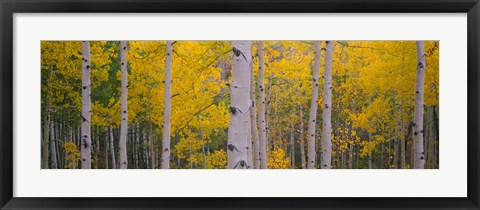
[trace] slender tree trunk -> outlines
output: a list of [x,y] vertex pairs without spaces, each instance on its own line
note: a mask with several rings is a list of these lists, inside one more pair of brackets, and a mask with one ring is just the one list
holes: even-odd
[[354,153],[353,151],[354,147],[353,149],[353,144],[351,144],[349,143],[348,159],[348,169],[352,169],[353,165],[353,157]]
[[[400,149],[400,165],[401,169],[405,169],[406,167],[406,145],[405,132],[404,113],[404,105],[403,107],[404,101],[404,97],[400,98],[400,104],[401,130]],[[403,73],[405,58],[405,48],[402,48],[402,71]]]
[[56,145],[55,138],[57,136],[55,132],[55,124],[53,120],[51,123],[51,141],[50,139],[51,146],[50,150],[51,154],[51,168],[54,169],[58,169],[57,160],[57,153],[55,145]]
[[96,150],[95,152],[96,145],[95,136],[96,138],[95,126],[92,126],[91,131],[91,157],[92,159],[91,164],[92,164],[91,168],[96,169],[97,169]]
[[320,47],[321,41],[315,41],[315,47],[314,51],[315,57],[315,62],[313,72],[312,92],[311,105],[309,120],[308,125],[308,135],[309,139],[308,144],[308,169],[315,169],[316,152],[315,150],[316,146],[315,142],[316,136],[316,122],[318,103],[318,86],[319,80],[320,58],[321,56],[320,51],[321,51]]
[[43,145],[42,150],[43,148],[42,155],[42,169],[48,169],[49,167],[49,144],[50,146],[49,137],[49,133],[50,121],[51,121],[50,117],[51,104],[50,106],[51,96],[51,89],[53,65],[50,65],[48,72],[47,87],[45,105],[45,110],[44,127],[43,136],[44,134],[43,141]]
[[172,82],[172,41],[167,41],[166,44],[165,78],[164,82],[165,86],[164,107],[163,132],[162,146],[161,169],[170,169],[170,129],[171,107],[171,92],[172,86],[171,88]]
[[253,168],[256,169],[260,169],[261,162],[260,160],[261,158],[259,137],[257,125],[257,120],[256,103],[255,88],[254,73],[253,68],[250,68],[251,70],[250,92],[250,98],[252,102],[252,107],[250,111],[250,117],[251,133],[253,148],[253,159],[254,157],[253,164]]
[[439,158],[438,155],[439,146],[438,141],[439,141],[438,137],[439,133],[439,129],[438,110],[438,106],[434,106],[433,109],[433,117],[434,117],[433,121],[434,129],[433,128],[434,135],[433,152],[432,156],[433,160],[433,167],[431,167],[437,169],[439,168],[438,161]]
[[424,99],[424,81],[426,65],[426,59],[424,49],[424,41],[416,41],[417,55],[417,61],[415,97],[414,98],[415,105],[414,126],[413,125],[414,131],[415,157],[415,169],[424,169],[425,160],[424,156],[423,141],[423,121]]
[[127,51],[127,41],[121,41],[120,43],[121,71],[122,75],[121,86],[122,90],[121,101],[121,111],[122,109],[121,117],[122,117],[120,134],[119,143],[119,157],[120,169],[127,169],[128,167],[127,150],[126,145],[127,147],[128,121],[128,109],[127,105],[128,99],[128,82],[127,61],[126,57]]
[[270,154],[274,147],[273,140],[273,138],[270,138],[271,134],[270,126],[270,115],[271,95],[271,88],[273,81],[273,73],[271,73],[268,77],[267,79],[268,83],[265,90],[265,133],[266,131],[265,138],[265,145],[266,149],[264,155],[265,153],[265,162],[267,162],[267,155]]
[[99,134],[99,130],[98,132],[99,128],[97,126],[96,129],[96,133],[95,131],[96,137],[96,141],[94,141],[95,145],[95,161],[96,159],[95,164],[96,165],[95,167],[96,169],[100,168],[100,144],[101,136]]
[[433,144],[434,140],[433,125],[434,121],[433,114],[434,107],[432,106],[426,106],[425,109],[426,113],[425,114],[426,119],[425,122],[425,139],[425,148],[424,146],[425,154],[425,168],[433,168],[433,164],[432,160],[433,154]]
[[402,105],[400,110],[401,112],[401,139],[400,143],[401,157],[400,159],[401,163],[401,169],[405,169],[406,167],[406,149],[405,128],[403,112],[403,105]]
[[113,132],[111,127],[109,127],[110,145],[109,143],[110,151],[111,161],[112,169],[116,169],[116,165],[114,149],[114,137]]
[[334,42],[332,41],[326,41],[326,48],[324,66],[325,64],[324,75],[324,95],[323,100],[324,104],[323,113],[323,119],[322,142],[323,149],[322,154],[322,160],[321,169],[330,169],[332,160],[331,154],[332,154],[331,129],[332,128],[331,121],[332,95],[332,62]]
[[[110,149],[109,144],[110,146],[109,141],[110,139],[109,138],[105,138],[104,145],[104,159],[105,157],[104,161],[105,165],[104,163],[104,169],[109,169],[109,147]],[[107,127],[107,131],[108,133],[108,129]]]
[[130,136],[131,142],[132,153],[131,158],[133,167],[131,168],[137,168],[136,162],[137,160],[136,156],[137,152],[136,143],[136,125],[133,125],[133,127],[130,126],[131,132],[131,138]]
[[141,135],[140,130],[140,126],[138,122],[136,126],[135,139],[135,143],[136,151],[135,149],[136,159],[135,164],[137,170],[139,167],[140,155],[139,150],[140,152],[140,133]]
[[295,152],[294,135],[295,128],[293,122],[291,125],[291,129],[289,143],[289,149],[290,147],[289,153],[290,157],[290,161],[292,168],[295,168]]
[[[73,126],[70,126],[70,136],[69,140],[70,139],[69,141],[75,143],[75,138]],[[76,169],[76,161],[74,158],[72,161],[72,169]]]
[[90,73],[90,41],[82,41],[82,126],[81,130],[82,136],[81,151],[82,165],[82,169],[91,169],[91,127],[90,123],[91,117],[91,101],[90,94],[91,90]]
[[231,103],[230,110],[230,121],[228,130],[227,159],[227,168],[232,169],[247,169],[251,167],[247,163],[247,155],[246,151],[247,143],[247,136],[250,135],[249,123],[250,119],[248,113],[252,106],[250,98],[251,48],[251,41],[233,41],[232,44],[233,55],[232,68]]
[[[398,169],[399,151],[399,128],[400,124],[398,118],[398,108],[397,99],[395,99],[395,109],[394,114],[395,118],[395,124],[396,126],[394,131],[395,133],[395,138],[393,142],[394,145],[392,146],[394,147],[393,152],[393,165],[394,169]],[[398,98],[398,97],[396,93],[395,95],[397,96],[396,98]]]
[[264,41],[259,41],[258,51],[259,67],[258,78],[257,85],[258,83],[259,101],[259,113],[258,122],[260,131],[259,138],[259,144],[260,150],[259,148],[260,169],[267,169],[267,138],[266,113],[265,89],[264,76]]
[[[398,169],[399,168],[398,165],[399,148],[399,143],[398,139],[395,139],[393,143],[394,143],[394,148],[393,165],[394,169]],[[398,131],[395,132],[398,133]],[[397,134],[396,136],[398,136]]]
[[148,144],[149,144],[147,135],[145,130],[142,128],[142,136],[143,146],[142,144],[143,152],[143,157],[142,155],[143,161],[143,168],[147,169],[149,166],[149,149]]
[[303,107],[301,103],[300,102],[299,109],[299,125],[300,137],[299,135],[300,143],[300,147],[301,165],[302,169],[305,169],[306,167],[305,147],[304,142],[304,133],[303,116]]
[[155,160],[156,155],[154,147],[154,143],[153,128],[152,121],[150,121],[149,124],[148,139],[149,137],[149,151],[151,152],[150,159],[150,167],[151,169],[155,169]]

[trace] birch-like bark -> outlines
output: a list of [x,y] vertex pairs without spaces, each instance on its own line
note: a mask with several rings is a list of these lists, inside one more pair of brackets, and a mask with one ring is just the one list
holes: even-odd
[[[398,138],[395,138],[393,143],[394,145],[393,144],[394,149],[392,150],[394,150],[394,154],[392,155],[394,155],[393,160],[394,169],[398,169],[399,167],[398,168],[399,157],[398,159],[399,155],[399,142]],[[399,136],[398,133],[398,128],[395,128],[395,136]],[[398,122],[397,125],[398,127]]]
[[319,80],[320,58],[320,49],[321,51],[320,45],[321,41],[315,41],[314,52],[315,60],[313,72],[312,91],[311,106],[308,125],[308,135],[309,139],[308,144],[308,158],[307,169],[314,169],[316,160],[316,153],[315,149],[316,147],[315,143],[316,131],[316,122],[318,103],[318,86]]
[[253,109],[255,109],[253,101],[252,96],[253,89],[252,88],[253,73],[253,62],[250,62],[249,73],[249,97],[251,104],[251,106],[249,110],[249,114],[247,140],[246,150],[247,154],[247,163],[248,169],[254,169],[253,150],[253,131],[252,127],[256,124],[253,120],[252,122],[252,117]]
[[139,167],[140,155],[139,150],[141,149],[140,144],[140,126],[138,122],[136,126],[135,137],[135,160],[135,168],[138,169]]
[[164,93],[165,91],[164,100],[164,107],[163,132],[162,144],[161,167],[163,169],[170,169],[170,129],[171,107],[171,96],[172,74],[172,41],[166,41],[165,72],[165,78],[164,82],[165,86]]
[[254,75],[253,68],[249,68],[251,69],[250,94],[250,98],[252,102],[252,107],[250,111],[250,119],[251,133],[253,148],[253,159],[254,157],[253,164],[253,168],[256,169],[260,169],[260,158],[260,151],[259,136],[257,126],[257,122],[256,103],[255,88]]
[[270,125],[270,115],[271,95],[271,88],[273,81],[273,71],[267,78],[267,84],[265,92],[265,123],[266,129],[265,127],[266,133],[266,138],[265,142],[266,148],[266,156],[271,153],[274,148],[273,139],[275,138],[269,138],[270,134],[271,134]]
[[251,41],[233,41],[232,46],[233,55],[232,66],[231,102],[230,111],[230,120],[228,132],[227,153],[227,169],[247,169],[251,167],[247,162],[247,153],[246,147],[248,146],[247,139],[250,130],[249,128],[250,124],[249,111],[252,105],[250,98],[251,50]]
[[82,169],[91,169],[91,127],[90,123],[91,117],[91,101],[90,94],[91,90],[90,71],[90,41],[82,41],[82,115],[82,121],[81,132],[82,136],[81,149],[81,163]]
[[[406,167],[406,151],[405,126],[403,112],[403,106],[402,104],[400,109],[401,115],[401,131],[400,148],[400,167],[401,169],[405,169]],[[402,103],[403,105],[403,102]]]
[[142,133],[143,146],[142,144],[143,152],[143,157],[142,155],[143,161],[143,168],[148,168],[149,166],[149,160],[150,160],[149,156],[150,152],[149,153],[148,138],[146,132],[146,130],[142,129],[141,135]]
[[415,158],[415,164],[414,162],[415,169],[424,169],[425,160],[424,155],[423,123],[424,99],[424,81],[426,65],[426,56],[424,50],[424,41],[416,41],[417,59],[416,80],[415,91],[415,95],[414,99],[415,107],[414,122],[413,126],[414,132]]
[[299,121],[299,125],[300,137],[299,135],[300,141],[300,147],[301,165],[302,169],[305,169],[306,167],[305,147],[304,142],[304,132],[303,115],[303,108],[302,104],[300,104],[299,111],[300,118]]
[[45,104],[45,112],[43,140],[42,155],[42,169],[48,169],[49,167],[49,143],[50,145],[49,138],[49,133],[50,121],[51,121],[50,117],[51,104],[50,106],[51,96],[50,94],[52,85],[51,82],[53,68],[53,64],[52,66],[51,64],[48,70],[47,88]]
[[55,124],[52,120],[51,125],[51,133],[50,138],[51,136],[50,145],[51,143],[50,147],[51,155],[51,168],[54,169],[58,169],[57,157],[57,153],[56,146],[55,137],[57,137],[56,133],[55,132],[55,128],[54,124]]
[[[100,164],[100,138],[99,131],[98,127],[96,127],[95,132],[96,140],[92,135],[92,139],[94,144],[94,149],[95,154],[94,158],[95,162],[95,169],[98,169]],[[61,127],[61,124],[60,125]]]
[[127,154],[127,147],[126,149],[127,144],[128,122],[128,109],[127,105],[128,97],[128,82],[127,61],[126,57],[127,51],[127,41],[121,41],[120,43],[121,71],[122,75],[121,84],[122,91],[121,98],[121,126],[119,144],[119,159],[120,169],[127,169],[128,165]]
[[326,49],[324,61],[325,68],[324,71],[324,95],[323,100],[324,104],[323,113],[323,119],[322,142],[323,151],[322,154],[322,160],[321,169],[330,169],[331,167],[332,142],[331,141],[331,127],[332,129],[331,120],[332,96],[332,60],[334,47],[334,43],[331,39],[330,41],[326,41]]
[[[248,169],[253,169],[253,153],[252,145],[253,147],[252,134],[252,122],[250,118],[249,118],[247,134],[246,150],[247,156],[247,163]],[[252,106],[249,111],[250,113],[253,108]]]
[[[406,167],[406,154],[405,131],[404,114],[403,110],[404,106],[403,107],[404,101],[403,97],[402,99],[401,97],[400,101],[401,129],[400,149],[400,165],[401,169],[405,169]],[[405,48],[402,48],[402,72],[404,72],[405,54]]]
[[[109,148],[110,150],[109,144],[110,146],[109,142],[109,138],[105,138],[104,156],[105,159],[104,160],[104,169],[109,169]],[[108,129],[107,127],[107,131],[108,133]]]
[[116,169],[116,163],[114,149],[114,137],[113,132],[111,127],[109,127],[110,142],[109,145],[110,149],[111,161],[112,169]]
[[266,121],[265,117],[266,111],[265,107],[266,105],[265,97],[264,66],[264,41],[259,41],[258,51],[257,53],[259,62],[258,81],[257,79],[259,97],[258,110],[259,111],[258,122],[260,131],[259,136],[259,153],[258,153],[260,161],[260,169],[267,169],[267,150],[266,152],[267,146],[267,132]]
[[291,129],[289,143],[290,151],[289,149],[290,161],[292,168],[296,167],[295,166],[295,149],[294,138],[294,134],[295,128],[293,122],[291,125]]

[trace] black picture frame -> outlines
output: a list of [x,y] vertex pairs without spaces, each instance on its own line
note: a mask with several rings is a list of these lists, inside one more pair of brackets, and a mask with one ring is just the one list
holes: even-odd
[[[0,135],[0,206],[4,209],[155,209],[315,209],[442,209],[479,209],[479,131],[479,96],[480,92],[479,61],[479,20],[480,6],[478,0],[339,0],[232,0],[228,1],[214,0],[100,0],[69,1],[64,0],[0,0],[1,22],[0,62],[1,66],[0,115],[1,122]],[[154,198],[13,198],[13,128],[15,103],[13,105],[13,14],[18,13],[205,13],[256,13],[260,12],[273,13],[417,13],[467,13],[468,24],[468,163],[467,198],[311,198]]]

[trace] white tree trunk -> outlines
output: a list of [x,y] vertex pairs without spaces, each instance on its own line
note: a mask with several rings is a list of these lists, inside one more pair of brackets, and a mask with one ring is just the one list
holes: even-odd
[[54,121],[52,121],[50,127],[51,125],[51,133],[50,138],[51,136],[50,144],[51,144],[50,148],[51,154],[51,168],[54,169],[58,169],[57,155],[55,137],[57,137],[55,131]]
[[165,93],[164,98],[164,106],[163,133],[162,146],[161,167],[163,169],[169,169],[170,157],[170,129],[171,107],[171,96],[172,74],[172,41],[167,41],[166,44],[165,78],[164,81],[165,86],[164,93]]
[[322,141],[322,160],[321,169],[331,169],[331,156],[332,152],[331,133],[331,118],[332,96],[332,62],[334,42],[331,40],[326,42],[326,48],[324,64],[325,65],[324,74],[324,95],[323,100],[324,104],[323,113],[323,120]]
[[109,145],[110,149],[111,161],[112,169],[116,169],[116,163],[114,149],[114,139],[113,132],[111,127],[109,127],[110,143]]
[[316,147],[315,142],[316,136],[315,138],[316,128],[316,120],[318,104],[318,87],[319,79],[320,59],[321,55],[320,54],[320,45],[321,41],[315,41],[314,52],[315,60],[313,72],[312,92],[311,105],[309,120],[308,125],[308,135],[309,139],[308,144],[308,164],[307,162],[308,169],[315,169],[316,153],[315,149]]
[[81,113],[82,121],[81,132],[82,136],[81,151],[81,163],[82,169],[91,169],[91,127],[90,123],[91,117],[91,101],[90,94],[91,90],[90,71],[90,41],[82,41],[82,115]]
[[250,122],[249,113],[252,104],[250,98],[251,54],[251,41],[233,41],[232,44],[233,55],[232,68],[231,100],[230,113],[230,120],[228,132],[227,157],[228,161],[227,166],[228,169],[247,169],[251,167],[247,161],[247,153],[246,147],[248,147],[247,136],[250,135]]
[[424,50],[424,41],[416,41],[417,58],[416,79],[415,93],[414,100],[415,105],[414,124],[413,126],[414,130],[415,157],[415,169],[424,169],[425,160],[424,156],[423,133],[423,123],[424,101],[424,81],[426,65],[426,56]]
[[122,90],[121,101],[121,126],[119,144],[119,159],[120,169],[127,169],[128,162],[127,157],[127,147],[126,149],[127,144],[128,122],[128,109],[127,105],[128,97],[128,82],[127,61],[126,57],[127,51],[127,41],[121,41],[120,43],[121,71],[122,75],[121,86]]
[[289,151],[290,159],[290,163],[293,169],[294,167],[295,169],[295,151],[294,136],[295,128],[293,122],[291,125],[291,129],[289,142],[289,146],[290,150]]
[[50,65],[48,72],[47,86],[47,90],[45,104],[45,109],[44,130],[43,145],[42,158],[42,169],[48,169],[49,167],[49,143],[49,133],[50,121],[51,121],[50,117],[51,105],[50,103],[51,99],[51,88],[52,86],[51,81],[52,77],[53,65]]
[[299,135],[300,141],[300,148],[301,164],[302,169],[305,169],[306,167],[305,149],[304,140],[304,132],[303,115],[303,107],[301,103],[299,106],[299,112],[300,118],[299,125],[300,137]]
[[252,107],[250,113],[250,119],[251,131],[252,141],[253,147],[254,161],[253,165],[254,169],[260,169],[260,151],[259,138],[257,124],[257,117],[256,108],[255,104],[256,104],[255,90],[255,86],[253,68],[251,68],[250,94],[250,98],[252,101]]
[[138,169],[139,167],[140,155],[139,150],[141,149],[140,144],[140,126],[137,122],[135,134],[135,149],[136,147],[135,154],[135,168]]
[[264,41],[259,41],[258,52],[257,51],[259,63],[258,82],[257,80],[259,96],[258,111],[259,111],[258,122],[260,131],[259,138],[259,147],[260,169],[267,169],[267,158],[266,153],[267,141],[266,118],[265,120],[266,110],[265,108],[266,104],[265,99],[264,66]]

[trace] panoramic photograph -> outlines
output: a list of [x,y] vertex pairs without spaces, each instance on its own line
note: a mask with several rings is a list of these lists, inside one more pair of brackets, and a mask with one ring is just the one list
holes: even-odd
[[433,40],[251,40],[178,40],[141,40],[81,40],[63,41],[41,40],[41,120],[40,125],[41,169],[320,169],[439,169],[439,41]]

